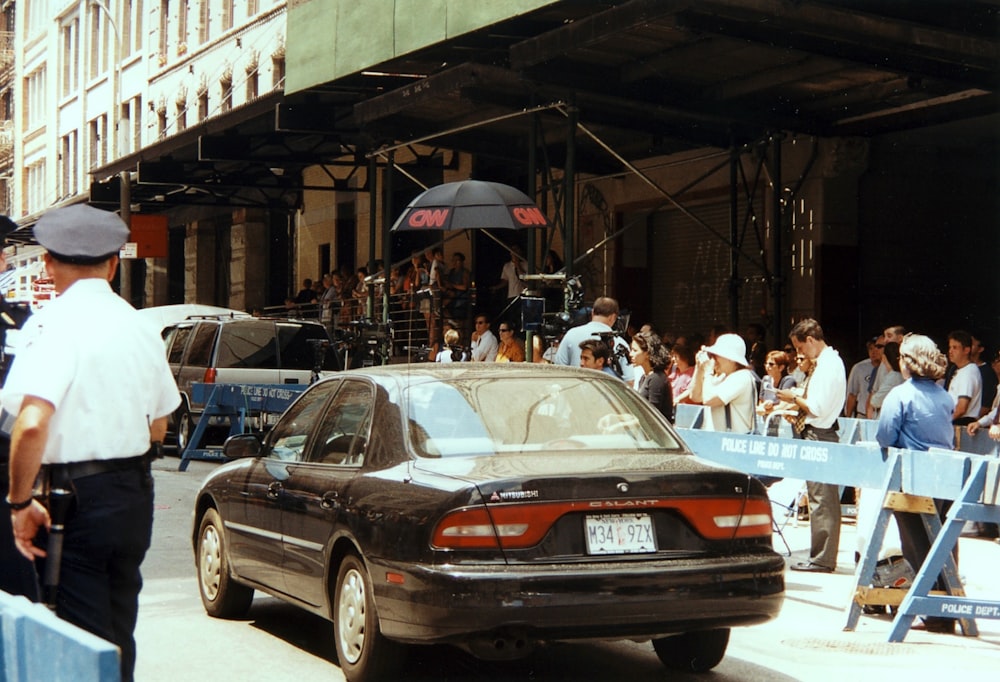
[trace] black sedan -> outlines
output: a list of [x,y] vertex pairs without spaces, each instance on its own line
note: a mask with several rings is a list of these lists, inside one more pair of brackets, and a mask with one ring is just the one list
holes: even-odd
[[649,640],[666,666],[710,670],[724,657],[731,627],[765,622],[778,614],[784,595],[784,562],[772,549],[770,503],[760,481],[695,458],[663,417],[620,380],[592,370],[539,365],[458,363],[442,365],[403,365],[347,371],[313,385],[291,406],[262,441],[252,434],[231,437],[223,451],[233,459],[208,477],[197,496],[193,537],[201,596],[208,614],[219,617],[243,617],[257,589],[332,620],[337,656],[348,680],[391,679],[403,661],[405,645],[450,642],[488,659],[524,657],[540,642],[592,638]]

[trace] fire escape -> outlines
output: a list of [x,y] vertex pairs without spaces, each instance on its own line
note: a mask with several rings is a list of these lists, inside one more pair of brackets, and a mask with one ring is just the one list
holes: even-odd
[[13,101],[15,85],[14,70],[14,33],[13,29],[14,13],[14,3],[4,3],[3,9],[0,15],[0,215],[9,215],[12,209],[11,205],[14,167],[13,126]]

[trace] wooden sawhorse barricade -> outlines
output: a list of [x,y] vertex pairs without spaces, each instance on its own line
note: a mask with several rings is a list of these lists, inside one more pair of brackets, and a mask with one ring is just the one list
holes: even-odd
[[[873,604],[897,607],[889,642],[902,642],[917,616],[932,616],[958,619],[965,636],[978,636],[975,618],[1000,619],[1000,601],[985,601],[966,598],[952,554],[966,521],[1000,522],[1000,458],[943,450],[920,452],[891,449],[892,463],[884,487],[884,502],[871,533],[868,548],[858,565],[856,591],[850,607],[845,631],[854,631],[863,606]],[[892,510],[919,513],[932,543],[923,565],[915,568],[917,574],[908,590],[869,587]],[[942,525],[933,498],[954,500]],[[945,589],[941,592],[931,592],[939,574],[943,577]]]
[[230,426],[229,435],[236,435],[245,432],[248,418],[252,416],[262,417],[267,414],[280,414],[307,388],[308,384],[211,384],[195,383],[192,387],[192,398],[197,403],[204,403],[205,407],[186,447],[182,453],[178,471],[185,471],[191,459],[215,461],[225,460],[219,448],[200,448],[211,419],[220,417],[228,420]]

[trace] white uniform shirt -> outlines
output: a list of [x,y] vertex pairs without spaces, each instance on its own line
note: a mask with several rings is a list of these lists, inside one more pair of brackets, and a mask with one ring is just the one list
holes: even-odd
[[3,390],[2,405],[9,413],[18,414],[26,394],[43,399],[55,406],[42,461],[47,464],[132,457],[146,452],[150,446],[149,422],[169,414],[180,404],[180,396],[166,360],[164,343],[155,328],[101,279],[86,279],[78,281],[25,322],[20,345]]

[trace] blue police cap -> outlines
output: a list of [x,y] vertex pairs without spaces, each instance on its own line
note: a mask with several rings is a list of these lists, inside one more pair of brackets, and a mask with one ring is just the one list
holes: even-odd
[[82,265],[99,263],[117,254],[129,237],[129,229],[118,215],[83,204],[77,204],[70,206],[51,210],[43,214],[33,228],[35,239],[42,246],[57,260]]

